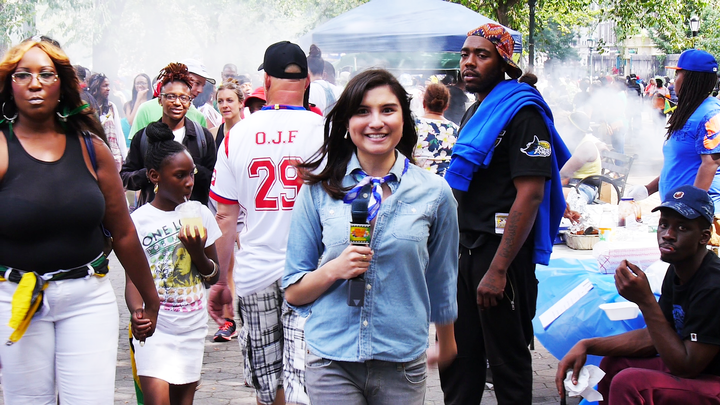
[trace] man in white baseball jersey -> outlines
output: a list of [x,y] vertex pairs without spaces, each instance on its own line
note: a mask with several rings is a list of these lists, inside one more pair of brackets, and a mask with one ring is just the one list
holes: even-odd
[[239,341],[245,357],[245,381],[251,381],[256,389],[258,404],[264,404],[309,403],[304,388],[303,367],[295,367],[293,362],[304,361],[302,333],[304,320],[289,313],[289,309],[284,305],[280,282],[284,269],[286,248],[293,205],[302,182],[292,164],[307,159],[320,148],[323,138],[322,117],[303,108],[303,96],[310,82],[306,57],[300,47],[289,42],[279,42],[266,49],[263,66],[267,105],[232,128],[220,150],[210,191],[211,198],[218,202],[217,220],[224,234],[216,243],[220,262],[220,282],[213,287],[210,296],[212,310],[230,302],[232,298],[227,285],[227,270],[231,262],[236,232],[236,221],[241,207],[247,212],[246,229],[240,236],[241,249],[236,253],[233,277],[243,323]]

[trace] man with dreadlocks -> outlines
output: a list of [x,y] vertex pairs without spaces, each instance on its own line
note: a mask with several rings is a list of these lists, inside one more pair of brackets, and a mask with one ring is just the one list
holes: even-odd
[[711,95],[717,80],[718,63],[712,55],[702,50],[691,49],[683,52],[678,61],[677,67],[670,68],[676,70],[675,89],[678,95],[677,108],[668,121],[666,140],[663,147],[664,163],[660,176],[645,186],[637,186],[629,190],[626,195],[639,200],[659,191],[661,196],[665,196],[668,191],[682,185],[693,185],[709,192],[715,206],[715,217],[713,225],[713,237],[709,244],[716,246],[720,245],[718,233],[720,229],[720,178],[717,174],[720,166],[720,101]]
[[[159,77],[161,84],[160,96],[157,100],[162,109],[162,117],[159,121],[168,125],[175,135],[175,140],[186,146],[194,161],[197,169],[194,185],[190,199],[195,200],[207,205],[209,196],[210,182],[217,156],[213,135],[208,130],[186,116],[192,100],[191,90],[194,82],[189,73],[187,66],[181,63],[171,63],[161,70]],[[130,190],[142,190],[138,206],[152,201],[157,191],[148,178],[144,163],[145,155],[148,149],[147,137],[144,128],[136,132],[132,140],[126,160],[120,172],[125,187]]]
[[458,354],[454,362],[439,374],[446,404],[479,404],[483,394],[487,361],[493,374],[498,404],[530,404],[532,400],[532,359],[528,347],[533,338],[532,320],[535,314],[537,293],[535,263],[548,264],[553,241],[566,206],[563,195],[559,171],[570,155],[554,127],[552,113],[540,93],[525,81],[530,81],[512,59],[514,41],[508,31],[500,25],[488,23],[468,33],[461,52],[460,67],[467,90],[476,94],[477,100],[463,116],[461,128],[445,178],[452,188],[458,202],[460,237],[457,295],[458,313],[455,329]]

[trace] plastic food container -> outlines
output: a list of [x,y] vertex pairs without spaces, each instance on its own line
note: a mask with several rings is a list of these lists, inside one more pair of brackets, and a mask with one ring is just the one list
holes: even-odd
[[607,303],[599,305],[599,308],[603,310],[606,314],[610,320],[615,321],[634,319],[639,315],[639,307],[633,302],[624,301],[622,302]]
[[566,243],[569,248],[576,250],[591,250],[594,246],[601,238],[597,235],[574,235],[569,232],[565,234]]

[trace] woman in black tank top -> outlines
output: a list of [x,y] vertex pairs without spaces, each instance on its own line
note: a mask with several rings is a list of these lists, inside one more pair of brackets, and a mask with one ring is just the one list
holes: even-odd
[[[9,344],[0,346],[0,362],[3,366],[2,383],[7,403],[55,403],[56,390],[63,403],[84,404],[112,403],[114,393],[114,374],[117,345],[118,311],[112,286],[102,277],[107,271],[107,261],[103,253],[102,224],[114,237],[113,247],[129,277],[139,289],[145,304],[144,316],[155,326],[159,302],[148,265],[127,210],[121,181],[103,133],[90,108],[81,101],[78,81],[71,63],[61,49],[45,38],[33,37],[10,49],[0,63],[0,251],[0,341],[7,340]],[[41,305],[25,313],[13,298],[19,283],[35,285],[35,295],[27,294],[26,302]]]

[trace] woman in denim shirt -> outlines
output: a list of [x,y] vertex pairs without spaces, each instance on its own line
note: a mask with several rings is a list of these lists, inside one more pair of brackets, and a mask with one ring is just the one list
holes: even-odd
[[[413,165],[412,155],[417,139],[407,94],[392,74],[383,70],[368,70],[351,79],[326,121],[324,145],[312,159],[298,168],[307,185],[301,188],[295,203],[287,250],[286,269],[283,281],[286,300],[308,319],[305,324],[307,389],[313,404],[420,404],[424,402],[427,363],[449,364],[456,355],[453,322],[457,316],[456,292],[458,241],[457,206],[450,188],[442,178]],[[369,246],[350,245],[351,202],[365,183],[373,186],[367,214],[372,236]],[[364,276],[364,306],[348,306],[348,279]],[[438,344],[427,351],[429,321],[436,324]]]

